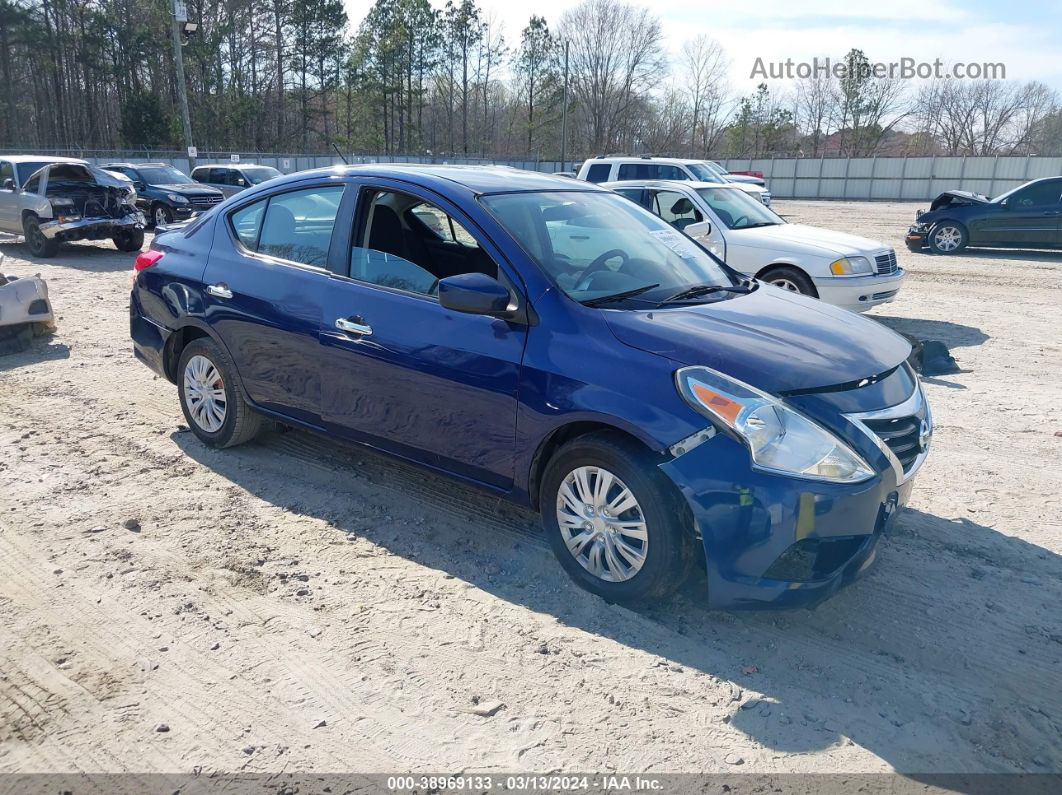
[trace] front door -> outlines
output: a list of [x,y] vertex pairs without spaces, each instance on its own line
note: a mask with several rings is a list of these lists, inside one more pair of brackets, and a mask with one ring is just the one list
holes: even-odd
[[[0,160],[0,230],[21,235],[21,228],[18,196],[17,179],[12,161]],[[10,179],[12,187],[5,187],[5,183]]]
[[217,238],[204,273],[206,317],[231,353],[249,397],[261,407],[317,426],[320,422],[320,400],[319,333],[322,297],[329,287],[329,249],[345,186],[333,183],[276,193],[240,207],[220,219],[214,231]]
[[[403,190],[362,189],[346,274],[334,275],[324,295],[320,340],[324,353],[321,357],[322,418],[327,428],[393,453],[502,489],[512,488],[518,383],[527,327],[491,317],[464,314],[441,308],[436,297],[438,279],[461,272],[485,272],[513,285],[513,281],[497,268],[498,253],[476,234],[465,217],[442,199]],[[464,246],[463,250],[439,246],[439,239]]]
[[970,230],[970,243],[974,245],[996,245],[1041,247],[1059,245],[1059,225],[1062,218],[1062,180],[1053,179],[1035,183],[1009,196],[998,210],[972,222]]

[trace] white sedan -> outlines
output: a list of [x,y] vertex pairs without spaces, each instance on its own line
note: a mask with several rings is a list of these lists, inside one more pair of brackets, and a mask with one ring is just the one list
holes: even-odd
[[779,287],[815,297],[858,313],[894,299],[906,275],[898,265],[894,249],[881,242],[849,234],[800,224],[791,224],[735,186],[685,181],[623,181],[603,184],[646,208],[697,240],[734,269]]

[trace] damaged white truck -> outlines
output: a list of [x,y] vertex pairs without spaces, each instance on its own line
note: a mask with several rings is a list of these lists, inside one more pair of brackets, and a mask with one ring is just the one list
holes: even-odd
[[143,214],[136,207],[136,192],[130,180],[92,166],[83,160],[34,156],[0,156],[0,231],[24,236],[30,251],[35,257],[50,257],[56,254],[61,243],[70,241],[110,239],[120,251],[139,251],[143,246],[145,221]]

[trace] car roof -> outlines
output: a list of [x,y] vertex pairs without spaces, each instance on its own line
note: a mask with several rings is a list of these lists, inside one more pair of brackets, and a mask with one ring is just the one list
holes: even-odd
[[87,161],[83,159],[64,157],[45,155],[0,155],[0,160],[16,163],[31,162],[62,163],[72,163],[76,164],[87,165]]
[[173,167],[172,164],[163,162],[139,162],[135,163],[129,162],[113,162],[100,166],[102,168],[125,167],[131,168],[148,167]]
[[719,188],[746,191],[736,183],[725,183],[684,180],[625,180],[623,181],[612,181],[599,184],[609,188],[620,187],[633,187],[650,188],[657,187],[664,188],[687,187],[692,189],[703,188]]
[[339,166],[298,173],[290,176],[304,177],[318,175],[367,176],[409,181],[414,177],[418,183],[439,189],[456,186],[460,186],[475,194],[565,190],[572,191],[590,191],[599,190],[594,184],[541,172],[526,171],[506,166],[399,164],[387,163],[350,166]]
[[606,156],[591,158],[584,163],[590,165],[597,163],[637,163],[648,162],[664,164],[683,165],[689,163],[697,163],[704,162],[693,158],[682,158],[627,155],[623,156]]

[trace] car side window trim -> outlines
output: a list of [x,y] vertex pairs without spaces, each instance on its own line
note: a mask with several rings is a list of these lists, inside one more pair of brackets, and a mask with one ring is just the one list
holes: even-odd
[[[225,214],[226,226],[230,241],[241,255],[272,264],[284,265],[323,274],[336,273],[334,255],[336,244],[336,233],[343,218],[344,209],[348,204],[348,196],[352,192],[350,183],[335,181],[316,183],[299,184],[263,197],[255,196],[233,208]],[[265,219],[271,200],[276,197],[317,188],[332,188],[342,186],[344,191],[338,207],[325,265],[319,266],[303,263],[248,249],[235,231],[232,216],[238,212],[260,202],[264,202],[261,220],[256,231],[255,246],[259,246]]]

